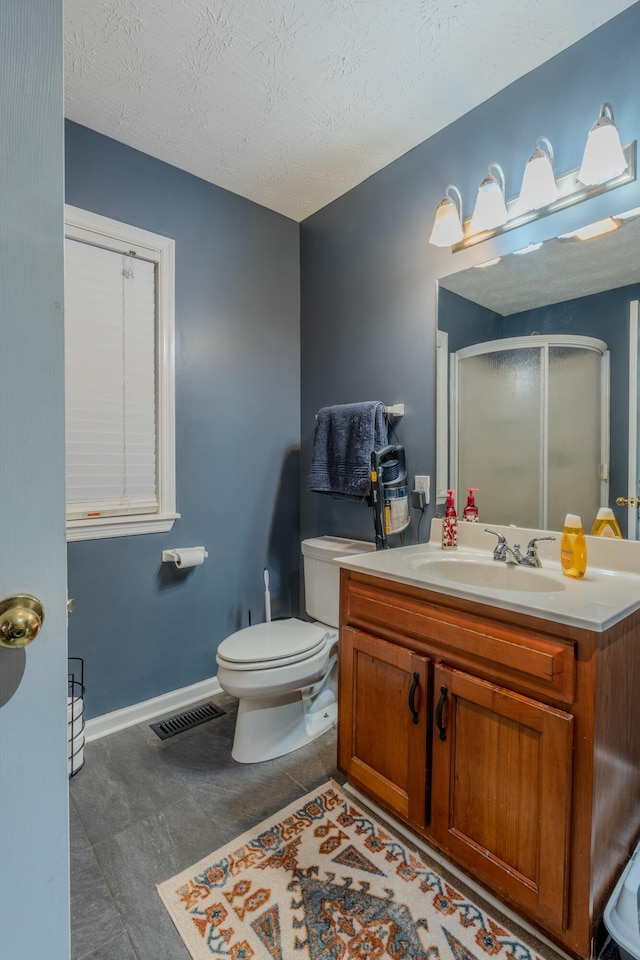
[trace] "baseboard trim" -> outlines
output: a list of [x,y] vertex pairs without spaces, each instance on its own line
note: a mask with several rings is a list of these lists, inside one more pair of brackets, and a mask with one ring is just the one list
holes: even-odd
[[85,726],[85,742],[93,741],[131,726],[173,712],[204,698],[223,692],[216,676],[185,687],[174,690],[154,698],[88,720]]

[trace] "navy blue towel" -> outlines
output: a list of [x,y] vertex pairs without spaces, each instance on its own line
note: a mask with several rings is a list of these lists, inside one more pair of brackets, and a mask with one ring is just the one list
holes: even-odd
[[370,492],[370,468],[372,451],[388,445],[387,428],[382,401],[368,401],[358,403],[338,405],[323,408],[317,413],[312,457],[308,485],[310,491],[330,494],[339,499],[362,501]]

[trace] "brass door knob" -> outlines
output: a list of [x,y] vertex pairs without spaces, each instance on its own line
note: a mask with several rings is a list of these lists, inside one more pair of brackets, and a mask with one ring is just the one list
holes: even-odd
[[640,505],[640,500],[635,497],[624,498],[626,497],[619,497],[615,499],[618,506],[629,506],[633,508]]
[[44,620],[44,610],[39,600],[31,595],[15,595],[0,602],[0,646],[12,649],[22,648],[31,642],[37,635]]

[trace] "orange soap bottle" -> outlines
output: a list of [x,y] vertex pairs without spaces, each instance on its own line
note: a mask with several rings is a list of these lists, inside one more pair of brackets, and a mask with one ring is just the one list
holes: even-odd
[[601,507],[598,512],[591,531],[591,536],[598,536],[606,538],[622,538],[621,530],[611,508],[605,507]]
[[567,514],[565,520],[561,542],[561,566],[565,576],[577,579],[583,578],[587,567],[587,547],[580,516]]
[[450,489],[447,493],[447,498],[445,506],[445,511],[442,523],[442,549],[449,549],[457,547],[457,515],[455,507],[454,496],[455,491]]

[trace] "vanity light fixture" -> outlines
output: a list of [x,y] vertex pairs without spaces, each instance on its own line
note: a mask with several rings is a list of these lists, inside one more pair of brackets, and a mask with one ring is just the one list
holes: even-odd
[[433,246],[444,247],[451,246],[462,241],[463,237],[462,218],[462,199],[459,189],[450,183],[446,188],[444,197],[440,202],[436,210],[435,220],[429,241]]
[[535,148],[526,164],[520,194],[514,210],[514,215],[520,215],[546,206],[556,200],[558,196],[558,190],[553,167],[553,149],[549,140],[543,136],[536,140]]
[[496,265],[502,261],[502,257],[498,257],[493,259],[479,263],[474,265],[473,269],[484,269]]
[[539,249],[543,246],[543,242],[538,242],[534,243],[532,242],[525,247],[515,251],[513,251],[513,255],[525,255],[534,252]]
[[614,231],[620,227],[621,223],[618,218],[611,217],[607,217],[566,234],[559,235],[558,240],[572,240],[576,239],[583,240],[587,240],[595,238]]
[[[471,220],[471,228],[473,232],[480,232],[499,227],[505,224],[508,218],[508,214],[505,196],[505,179],[503,170],[498,163],[491,163],[487,169],[487,174],[480,184],[473,214]],[[493,175],[492,170],[496,170],[497,176]]]
[[506,199],[504,173],[498,163],[492,163],[485,178],[480,185],[473,216],[462,221],[460,192],[450,184],[436,212],[436,217],[429,243],[443,247],[450,246],[453,252],[466,248],[636,180],[637,142],[632,140],[621,147],[611,105],[605,101],[602,106],[600,115],[589,134],[582,165],[555,176],[553,169],[553,151],[548,138],[540,137],[526,166],[520,196]]
[[604,102],[601,107],[600,115],[589,132],[578,179],[581,183],[587,186],[600,184],[624,172],[628,165],[614,119],[613,110],[610,103]]
[[615,219],[619,221],[624,222],[637,219],[640,217],[640,207],[636,207],[623,213],[616,214]]

